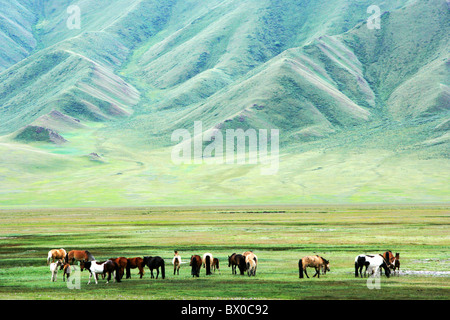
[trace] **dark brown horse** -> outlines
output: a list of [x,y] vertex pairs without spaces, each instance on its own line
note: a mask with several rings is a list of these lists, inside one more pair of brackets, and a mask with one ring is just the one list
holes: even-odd
[[231,256],[228,256],[229,268],[231,265],[232,269],[232,274],[237,274],[236,269],[236,267],[238,267],[241,275],[244,275],[245,269],[246,271],[246,266],[245,257],[240,254],[233,253]]
[[125,270],[127,266],[128,262],[127,258],[123,257],[120,257],[116,258],[110,258],[109,260],[113,261],[114,262],[118,265],[118,275],[116,275],[117,278],[121,280],[123,277]]
[[161,269],[161,273],[162,279],[165,279],[165,263],[164,259],[159,256],[151,257],[153,256],[146,256],[143,258],[143,262],[150,270],[152,279],[155,278],[153,272],[155,268],[157,272],[156,279],[158,279],[159,273],[159,269]]
[[65,263],[73,264],[75,260],[76,261],[94,261],[95,259],[93,255],[87,250],[73,250],[68,252],[65,258]]
[[198,255],[192,255],[190,261],[190,266],[192,267],[191,272],[192,276],[195,277],[199,277],[200,270],[202,265],[202,258]]
[[129,258],[127,259],[126,274],[126,279],[127,279],[131,278],[131,274],[130,269],[134,269],[138,267],[141,280],[144,274],[144,261],[142,258],[138,257],[135,258]]

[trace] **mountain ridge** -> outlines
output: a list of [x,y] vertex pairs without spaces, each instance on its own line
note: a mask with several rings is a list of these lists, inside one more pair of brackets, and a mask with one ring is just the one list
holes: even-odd
[[[140,204],[245,201],[234,191],[248,187],[249,201],[256,203],[309,201],[444,201],[447,188],[444,177],[435,176],[434,167],[448,168],[448,137],[450,110],[449,3],[443,0],[348,1],[257,1],[215,0],[205,4],[200,1],[115,0],[103,6],[93,0],[53,2],[43,1],[8,2],[0,11],[0,21],[8,21],[0,31],[0,42],[6,50],[0,56],[0,149],[5,166],[0,172],[0,181],[6,182],[0,189],[0,205],[24,204],[30,201],[36,205],[73,205],[135,202]],[[280,172],[272,177],[255,177],[261,166],[175,166],[170,162],[171,134],[177,129],[193,130],[194,121],[202,121],[204,131],[235,129],[280,129]],[[81,29],[67,29],[67,6],[76,4],[81,10]],[[368,7],[374,4],[381,8],[380,29],[368,29]],[[392,171],[402,160],[408,183]],[[73,190],[80,198],[70,200],[60,190]],[[422,196],[418,190],[425,181],[431,185]],[[35,194],[40,189],[43,195],[34,200],[21,196]],[[19,167],[23,169],[24,178],[14,178]],[[65,187],[57,189],[49,187],[48,180]],[[347,185],[342,195],[338,181]],[[210,195],[202,195],[201,190],[213,190]],[[103,161],[89,161],[93,154]],[[310,155],[317,164],[309,165]],[[374,156],[379,151],[384,160]],[[98,192],[99,200],[90,195]],[[35,181],[30,187],[25,181]],[[45,159],[53,166],[44,165]]]

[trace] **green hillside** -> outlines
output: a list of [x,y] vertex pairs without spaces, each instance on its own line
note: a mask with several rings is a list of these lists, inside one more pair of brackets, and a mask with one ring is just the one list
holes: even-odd
[[[270,0],[158,1],[154,0],[74,1],[45,1],[0,1],[0,121],[0,206],[101,206],[183,204],[266,204],[396,202],[448,202],[450,94],[450,11],[446,0],[346,1]],[[174,164],[170,155],[176,142],[170,140],[175,129],[187,129],[193,135],[195,121],[201,121],[203,131],[234,129],[280,129],[280,154],[276,175],[261,175],[267,163],[238,165]],[[79,5],[81,29],[67,28],[68,5]],[[379,5],[381,12],[380,29],[368,29],[369,5]]]

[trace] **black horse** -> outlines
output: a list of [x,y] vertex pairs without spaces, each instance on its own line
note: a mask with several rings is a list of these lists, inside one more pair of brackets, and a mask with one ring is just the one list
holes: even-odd
[[164,259],[158,256],[153,257],[151,256],[145,256],[147,257],[143,257],[143,262],[144,266],[147,265],[151,272],[151,276],[152,280],[154,278],[153,269],[156,269],[157,272],[156,279],[158,279],[159,273],[159,268],[161,268],[161,271],[162,279],[165,279],[165,264]]

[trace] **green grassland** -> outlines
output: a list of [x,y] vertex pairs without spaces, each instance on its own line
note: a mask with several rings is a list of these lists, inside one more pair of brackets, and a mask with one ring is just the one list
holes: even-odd
[[[322,205],[324,206],[220,207],[161,207],[139,208],[31,209],[0,211],[0,299],[7,299],[265,299],[449,299],[450,285],[448,278],[450,267],[448,224],[449,206],[406,205],[402,206],[356,206]],[[98,260],[121,256],[130,257],[149,255],[163,257],[166,262],[166,279],[151,279],[148,268],[143,279],[139,279],[136,269],[132,270],[132,279],[125,279],[120,283],[107,284],[101,278],[98,285],[87,285],[88,272],[81,272],[81,289],[68,289],[59,272],[58,282],[50,283],[50,272],[45,260],[49,249],[62,247],[68,250],[89,249]],[[354,278],[354,258],[357,254],[382,252],[388,249],[400,253],[402,274],[397,277],[381,277],[381,289],[368,290],[365,279]],[[171,263],[174,250],[179,250],[184,263],[194,254],[210,252],[220,260],[220,271],[207,277],[203,268],[199,278],[192,278],[188,264],[183,264],[179,275],[174,275]],[[233,275],[227,265],[227,256],[234,252],[240,252],[251,250],[260,258],[256,277]],[[299,279],[297,263],[302,256],[317,254],[330,260],[332,270],[319,278]]]

